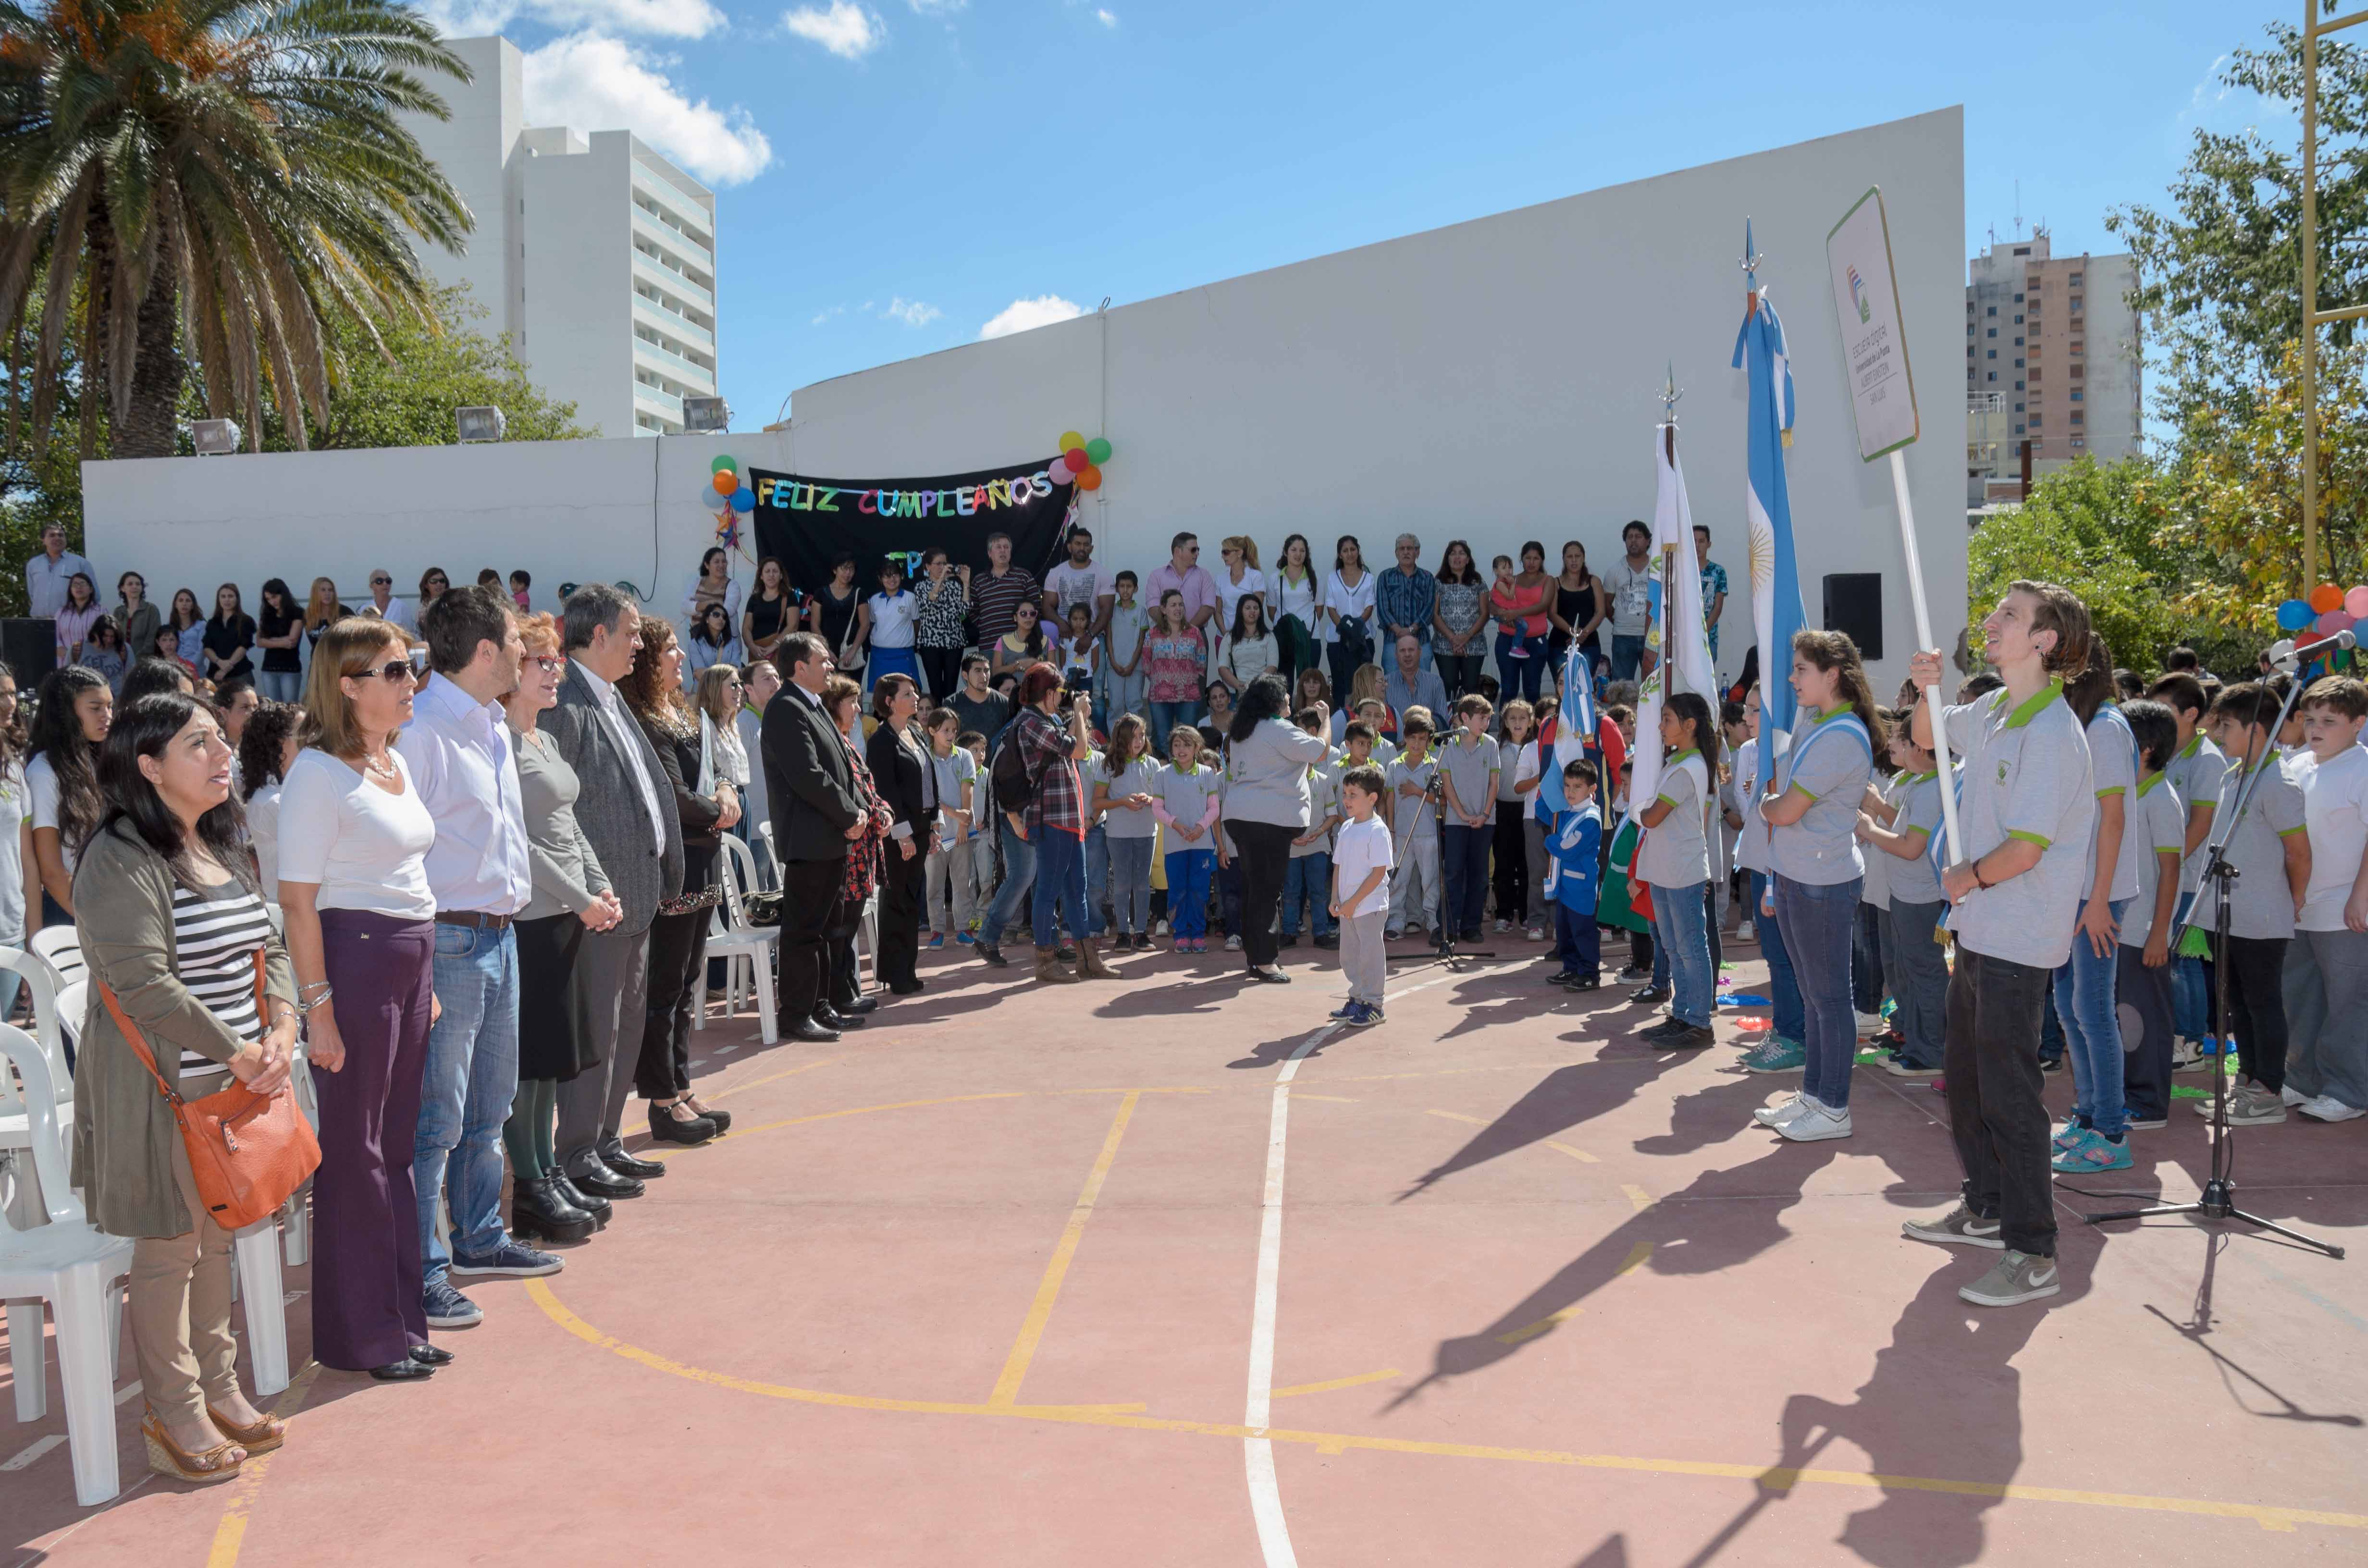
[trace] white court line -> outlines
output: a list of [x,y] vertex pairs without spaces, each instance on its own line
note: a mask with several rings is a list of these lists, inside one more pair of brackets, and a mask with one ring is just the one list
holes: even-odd
[[[1344,1023],[1333,1023],[1309,1036],[1284,1062],[1273,1087],[1244,1425],[1262,1432],[1269,1425],[1278,1296],[1287,1122],[1291,1084],[1302,1061],[1347,1028]],[[1260,1435],[1244,1438],[1246,1471],[1255,1524],[1266,1568],[1298,1568],[1281,1504],[1270,1440]],[[1451,974],[1399,989],[1398,997],[1447,982]]]
[[52,1449],[65,1442],[67,1437],[63,1434],[52,1434],[39,1439],[0,1465],[0,1473],[17,1471],[27,1468]]

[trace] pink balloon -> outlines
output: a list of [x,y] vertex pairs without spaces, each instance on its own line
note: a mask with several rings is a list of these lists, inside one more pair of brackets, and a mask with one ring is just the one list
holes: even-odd
[[2320,637],[2331,636],[2339,632],[2351,630],[2355,622],[2355,618],[2340,608],[2324,612],[2317,616],[2314,623],[2314,629]]
[[1076,476],[1077,471],[1070,467],[1068,456],[1064,453],[1061,458],[1054,460],[1048,469],[1048,476],[1056,485],[1073,483]]
[[2368,584],[2352,587],[2345,597],[2343,608],[2356,619],[2368,619]]

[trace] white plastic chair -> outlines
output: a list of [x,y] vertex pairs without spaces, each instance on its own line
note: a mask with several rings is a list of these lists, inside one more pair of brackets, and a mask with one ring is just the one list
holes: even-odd
[[759,831],[765,848],[765,852],[772,872],[774,887],[778,888],[782,885],[782,865],[775,845],[772,822],[768,820],[759,824]]
[[879,894],[876,886],[867,898],[860,919],[856,937],[856,953],[859,984],[862,983],[864,966],[868,963],[871,971],[871,983],[878,984]]
[[[723,838],[724,852],[717,866],[723,897],[714,915],[707,945],[707,956],[727,960],[726,1010],[736,1007],[741,993],[742,964],[746,962],[748,990],[757,1004],[761,1041],[768,1046],[779,1041],[773,964],[780,934],[778,927],[757,927],[748,922],[744,890],[754,884],[756,867],[753,852],[737,838],[725,834]],[[700,1001],[694,1016],[698,1028],[705,1028],[708,994],[703,966],[700,976]]]
[[0,1299],[8,1299],[12,1363],[19,1421],[39,1419],[46,1404],[40,1303],[52,1308],[78,1504],[88,1507],[111,1500],[120,1490],[113,1385],[114,1354],[120,1326],[118,1281],[130,1272],[133,1243],[97,1232],[69,1185],[54,1084],[47,1051],[22,1029],[0,1024],[0,1053],[22,1077],[30,1150],[47,1223],[23,1230],[0,1225]]
[[28,949],[47,961],[63,982],[82,977],[88,968],[79,948],[77,930],[73,926],[51,926],[36,932],[28,944]]

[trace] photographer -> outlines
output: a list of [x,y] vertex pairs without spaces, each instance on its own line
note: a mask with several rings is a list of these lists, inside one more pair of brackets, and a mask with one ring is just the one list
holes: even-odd
[[[1083,846],[1086,829],[1086,803],[1076,763],[1091,755],[1088,696],[1066,696],[1065,725],[1061,715],[1064,694],[1059,672],[1041,663],[1025,672],[1019,687],[1020,711],[1012,738],[1031,787],[1023,824],[1026,837],[1037,852],[1032,918],[1038,956],[1036,979],[1051,983],[1116,976],[1099,958],[1089,931],[1085,903]],[[1055,915],[1064,915],[1064,924],[1078,950],[1078,966],[1074,975],[1060,967]]]

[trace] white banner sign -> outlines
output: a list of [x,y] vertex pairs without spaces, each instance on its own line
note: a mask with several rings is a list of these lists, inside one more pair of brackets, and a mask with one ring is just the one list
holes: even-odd
[[1896,282],[1880,189],[1871,187],[1828,233],[1827,248],[1834,299],[1850,377],[1851,400],[1861,459],[1869,462],[1918,439],[1919,425],[1899,312]]

